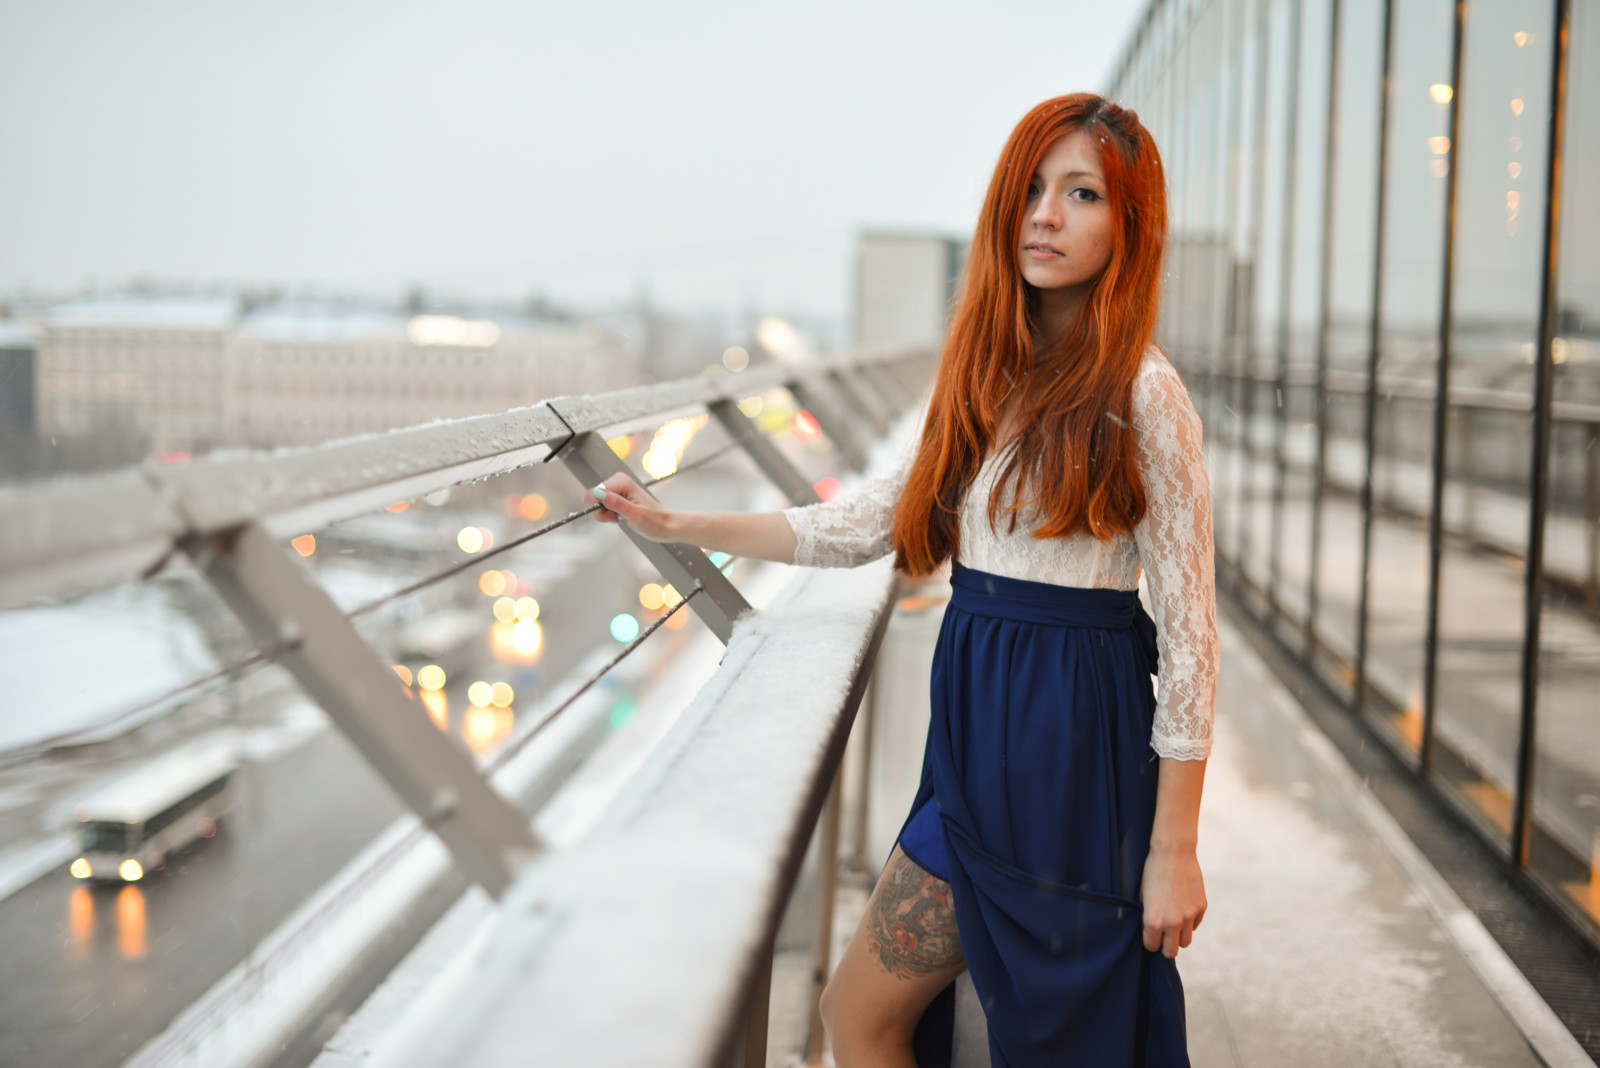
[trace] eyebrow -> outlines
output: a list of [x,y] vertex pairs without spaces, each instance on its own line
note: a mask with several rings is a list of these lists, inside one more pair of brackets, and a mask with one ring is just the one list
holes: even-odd
[[[1068,179],[1081,178],[1088,178],[1100,181],[1104,181],[1104,176],[1096,172],[1092,172],[1081,170],[1074,170],[1066,173],[1063,177]],[[1036,180],[1042,177],[1042,173],[1036,172],[1034,177]]]

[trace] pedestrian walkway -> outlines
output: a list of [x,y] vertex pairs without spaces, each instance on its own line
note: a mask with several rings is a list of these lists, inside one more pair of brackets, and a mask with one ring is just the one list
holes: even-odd
[[1549,1063],[1584,1065],[1590,1061],[1367,790],[1364,785],[1235,629],[1226,624],[1215,750],[1208,771],[1199,845],[1211,905],[1194,945],[1179,958],[1188,993],[1191,1049],[1196,1068],[1254,1068],[1258,1066],[1522,1066],[1542,1063],[1524,1031],[1531,1031]]

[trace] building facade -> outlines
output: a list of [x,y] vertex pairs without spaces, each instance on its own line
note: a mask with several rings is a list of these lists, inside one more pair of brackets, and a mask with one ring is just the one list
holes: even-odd
[[966,258],[967,244],[942,235],[881,232],[866,232],[859,238],[856,254],[856,289],[854,307],[854,332],[856,344],[864,346],[923,343],[943,338],[957,283]]
[[1220,577],[1237,602],[1298,656],[1583,937],[1600,946],[1600,352],[1600,249],[1592,239],[1600,202],[1600,61],[1600,0],[1155,0],[1146,12],[1112,80],[1112,94],[1138,111],[1164,152],[1172,220],[1161,341],[1187,379],[1207,426]]
[[501,314],[478,315],[416,314],[322,303],[283,301],[252,307],[237,298],[128,298],[79,300],[58,305],[39,318],[34,405],[37,436],[71,452],[61,467],[100,466],[155,456],[175,457],[226,446],[266,448],[299,445],[529,405],[547,397],[619,389],[638,382],[637,351],[597,325]]

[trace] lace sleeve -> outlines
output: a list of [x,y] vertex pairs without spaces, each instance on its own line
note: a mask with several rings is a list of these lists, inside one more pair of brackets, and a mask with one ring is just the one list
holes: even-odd
[[796,536],[795,563],[802,566],[819,567],[855,567],[878,559],[892,551],[891,536],[895,506],[915,455],[916,441],[915,437],[901,452],[893,468],[888,474],[868,479],[833,501],[784,510],[784,514]]
[[1159,756],[1188,760],[1205,759],[1210,751],[1220,644],[1216,628],[1212,518],[1209,482],[1201,452],[1202,426],[1181,378],[1165,357],[1154,352],[1144,360],[1134,384],[1133,399],[1134,424],[1147,500],[1146,514],[1134,532],[1158,633],[1159,669],[1152,747]]

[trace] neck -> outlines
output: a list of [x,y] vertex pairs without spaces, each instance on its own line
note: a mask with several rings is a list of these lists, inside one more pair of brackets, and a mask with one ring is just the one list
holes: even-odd
[[1072,286],[1068,287],[1035,290],[1036,301],[1034,334],[1036,361],[1053,348],[1073,324],[1088,294],[1088,286]]

